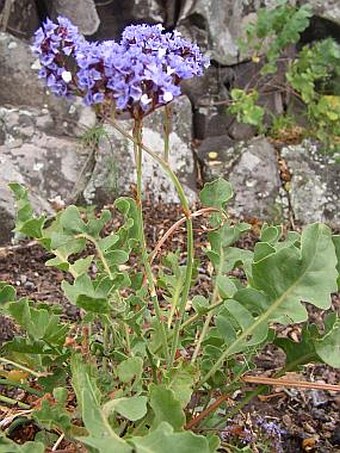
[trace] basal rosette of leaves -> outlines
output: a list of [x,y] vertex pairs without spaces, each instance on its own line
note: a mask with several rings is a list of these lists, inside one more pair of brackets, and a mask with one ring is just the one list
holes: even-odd
[[87,105],[102,105],[120,112],[127,111],[134,117],[143,116],[158,107],[168,103],[181,94],[180,81],[202,75],[203,69],[209,65],[209,60],[203,56],[197,45],[185,40],[178,31],[164,33],[162,25],[132,25],[126,28],[119,43],[110,40],[101,42],[88,43],[79,33],[76,27],[72,25],[68,19],[59,16],[56,24],[48,19],[35,34],[33,49],[42,66],[38,76],[44,79],[52,92],[59,96],[82,95]]
[[[81,443],[91,451],[102,453],[173,453],[174,449],[186,453],[215,453],[221,444],[217,428],[227,426],[231,411],[223,398],[217,406],[211,396],[228,395],[243,387],[241,377],[255,367],[253,358],[265,345],[274,344],[286,353],[286,364],[276,375],[299,369],[309,362],[323,362],[339,368],[340,321],[331,310],[321,329],[309,323],[306,302],[316,309],[327,310],[331,307],[331,294],[338,289],[340,240],[325,224],[308,225],[301,233],[290,232],[285,236],[281,227],[264,225],[254,250],[244,250],[234,245],[251,226],[228,219],[227,206],[234,194],[230,183],[222,179],[206,184],[200,194],[202,208],[193,213],[177,177],[170,168],[167,158],[170,149],[152,150],[143,143],[141,117],[171,100],[166,95],[168,88],[175,98],[179,81],[187,76],[201,73],[204,59],[176,34],[163,34],[158,26],[127,27],[120,43],[86,44],[69,22],[59,18],[58,24],[47,21],[45,28],[37,32],[35,45],[45,66],[42,75],[58,95],[82,94],[87,102],[96,107],[111,103],[134,117],[132,136],[115,120],[105,119],[134,144],[137,169],[136,199],[125,196],[114,201],[115,208],[123,219],[121,226],[106,234],[112,212],[106,209],[97,214],[69,205],[51,218],[36,216],[30,203],[28,190],[17,182],[10,185],[16,204],[16,232],[36,240],[52,257],[45,263],[67,273],[60,286],[65,298],[80,311],[79,319],[74,323],[62,317],[58,304],[49,305],[17,297],[15,287],[0,281],[0,310],[17,324],[21,334],[1,345],[2,386],[21,388],[31,396],[24,403],[0,394],[0,401],[14,406],[19,403],[21,419],[6,417],[0,426],[7,431],[30,418],[38,429],[34,441],[19,445],[11,441],[4,431],[0,437],[0,452],[41,452],[58,446],[61,439]],[[176,187],[184,214],[151,252],[145,239],[142,207],[142,151],[154,159]],[[161,66],[160,80],[152,75],[153,88],[140,80],[126,91],[132,73],[121,60],[121,73],[110,59],[116,46],[133,56],[145,76],[147,55],[176,66],[178,79],[173,77],[170,88],[164,81],[165,66]],[[211,264],[207,269],[211,280],[211,288],[205,296],[193,292],[197,274],[205,262],[200,263],[194,248],[192,218],[208,215],[208,246],[205,252]],[[167,253],[162,261],[157,254],[163,242],[185,222],[187,230],[187,247],[184,261],[180,253]],[[281,337],[274,325],[303,324],[303,329],[299,343]],[[110,70],[123,74],[122,92],[102,76]],[[144,107],[144,95],[153,103]],[[184,45],[187,50],[188,60],[181,53]],[[235,269],[242,273],[242,279],[235,276]],[[78,66],[75,72],[71,72],[74,60]],[[96,72],[104,61],[106,66]],[[158,266],[151,265],[158,258]]]

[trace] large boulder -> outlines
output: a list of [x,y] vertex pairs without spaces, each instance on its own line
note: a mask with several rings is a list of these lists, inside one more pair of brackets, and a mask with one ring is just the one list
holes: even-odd
[[96,8],[94,0],[54,0],[51,2],[54,15],[55,16],[61,15],[67,17],[76,25],[77,25],[81,33],[85,35],[91,35],[95,33],[99,27],[100,21]]
[[39,27],[40,19],[39,14],[35,0],[0,0],[0,31],[7,31],[21,39],[30,39],[34,32]]
[[43,106],[47,100],[47,96],[42,84],[38,79],[36,74],[37,64],[28,44],[15,37],[8,33],[0,33],[0,85],[2,88],[0,91],[0,105],[16,105],[38,107]]
[[340,170],[340,166],[339,162],[334,155],[320,151],[320,145],[306,141],[299,145],[293,145],[285,147],[281,150],[281,156],[286,162],[292,175],[290,183],[289,192],[290,202],[293,215],[297,222],[304,224],[320,221],[325,222],[336,229],[340,229],[340,183],[339,178]]
[[308,4],[312,6],[315,15],[324,19],[326,19],[340,26],[340,4],[338,0],[322,0],[324,1],[316,0],[304,0],[300,3]]
[[[0,243],[8,241],[13,224],[14,212],[14,204],[8,188],[8,182],[18,182],[27,186],[30,191],[33,205],[37,212],[52,212],[55,200],[70,200],[87,156],[88,151],[81,147],[79,140],[65,135],[59,136],[54,135],[55,131],[55,122],[48,109],[30,109],[8,108],[0,107],[0,114],[0,231]],[[87,124],[83,124],[84,116],[80,115],[76,125],[73,125],[73,136],[84,127],[90,126],[89,120],[90,116],[86,116]]]
[[204,179],[211,180],[221,176],[229,180],[234,189],[235,196],[230,206],[232,213],[239,217],[249,219],[253,217],[279,223],[282,219],[282,209],[280,201],[280,194],[281,182],[278,167],[276,149],[264,138],[255,138],[244,144],[240,143],[235,145],[228,137],[218,137],[218,139],[209,139],[203,142],[198,151],[198,156],[202,163]]

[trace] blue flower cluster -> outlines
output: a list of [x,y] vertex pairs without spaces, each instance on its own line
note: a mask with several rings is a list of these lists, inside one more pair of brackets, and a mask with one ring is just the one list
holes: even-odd
[[67,97],[75,93],[76,89],[74,78],[68,67],[72,67],[71,63],[76,54],[77,50],[85,44],[85,40],[74,25],[67,18],[59,17],[56,24],[47,19],[43,26],[36,31],[35,35],[34,44],[32,47],[33,52],[39,57],[41,68],[39,72],[39,77],[45,79],[47,85],[54,94]]
[[[67,19],[59,17],[57,25],[49,20],[36,32],[33,50],[39,57],[41,65],[40,76],[45,79],[50,89],[58,95],[81,94],[87,105],[101,104],[112,107],[121,112],[127,111],[135,118],[143,116],[160,106],[168,103],[181,94],[180,84],[182,80],[202,75],[204,68],[209,65],[208,59],[202,55],[197,45],[185,40],[179,32],[165,33],[161,25],[133,25],[125,28],[120,42],[106,41],[99,43],[89,43],[79,33],[77,29]],[[70,69],[72,65],[76,66],[74,70]]]

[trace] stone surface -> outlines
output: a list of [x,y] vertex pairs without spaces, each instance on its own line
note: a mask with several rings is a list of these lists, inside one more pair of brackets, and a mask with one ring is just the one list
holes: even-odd
[[[5,29],[12,34],[22,39],[28,39],[32,36],[34,32],[39,26],[39,15],[36,6],[36,2],[33,0],[21,0],[19,1],[11,1],[10,9],[7,24],[3,24],[3,32],[5,27]],[[0,2],[0,14],[6,14],[2,8],[5,4],[4,0]]]
[[339,0],[302,0],[301,4],[308,4],[312,6],[314,13],[318,16],[340,25],[340,4]]
[[86,159],[86,152],[80,145],[77,139],[64,136],[50,135],[53,129],[53,119],[48,110],[32,109],[2,108],[0,110],[0,127],[2,138],[0,148],[0,243],[8,241],[13,223],[14,208],[13,199],[7,186],[10,181],[22,183],[29,188],[34,208],[39,212],[43,211],[52,212],[50,201],[59,196],[63,200],[68,199],[73,192],[74,186],[79,177],[83,164]]
[[96,8],[94,0],[53,0],[52,3],[55,14],[57,17],[59,15],[67,17],[76,25],[77,25],[82,34],[91,35],[96,32],[99,26],[100,20]]
[[142,20],[146,22],[164,23],[166,19],[166,9],[163,4],[162,0],[134,0],[131,11],[131,18]]
[[278,169],[276,152],[272,145],[264,138],[253,139],[246,144],[238,144],[233,146],[229,139],[223,143],[223,139],[219,137],[219,143],[210,139],[210,143],[203,142],[198,151],[199,156],[203,162],[203,171],[204,179],[212,180],[220,175],[230,181],[234,189],[235,196],[230,206],[232,212],[236,215],[245,218],[254,217],[271,221],[280,222],[282,215],[282,210],[279,201],[279,194],[281,183]]
[[28,44],[14,37],[8,33],[0,33],[0,85],[2,88],[0,91],[0,105],[8,104],[13,105],[31,106],[35,107],[44,105],[46,102],[46,95],[42,83],[37,79],[35,67],[36,62]]
[[320,153],[320,146],[307,141],[299,145],[291,145],[282,149],[281,155],[285,160],[291,172],[292,176],[289,194],[291,206],[295,220],[300,223],[305,224],[319,221],[327,223],[336,229],[340,229],[340,181],[339,177],[340,171],[340,164],[336,162],[335,156]]
[[[97,162],[92,178],[84,194],[87,203],[93,202],[102,204],[111,202],[116,195],[131,193],[131,188],[135,185],[136,177],[133,148],[132,144],[119,133],[114,130],[111,126],[107,126],[108,139],[104,137],[101,141]],[[195,168],[193,154],[190,146],[192,137],[191,105],[189,99],[183,96],[174,105],[173,130],[170,136],[170,155],[169,159],[170,165],[184,185],[191,204],[196,198]],[[144,188],[150,196],[156,200],[178,203],[179,199],[173,186],[166,175],[157,163],[144,153],[143,168],[143,180]],[[163,116],[163,110],[159,110],[146,118],[144,122],[143,139],[144,143],[154,151],[162,152],[163,148],[162,126]],[[120,121],[120,125],[124,127],[127,132],[131,133],[132,121]]]

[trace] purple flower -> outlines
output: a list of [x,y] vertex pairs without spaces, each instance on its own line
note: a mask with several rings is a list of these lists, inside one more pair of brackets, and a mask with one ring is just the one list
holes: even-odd
[[79,47],[85,40],[74,25],[67,19],[59,16],[55,25],[49,18],[44,22],[43,26],[36,31],[32,48],[34,54],[38,56],[41,66],[39,73],[39,77],[45,79],[46,84],[53,93],[60,96],[69,96],[75,93],[77,88],[74,83],[72,73],[68,68],[72,66],[71,60],[75,55]]
[[[164,33],[162,25],[131,25],[124,30],[120,43],[105,41],[101,43],[87,43],[68,19],[59,17],[57,25],[49,20],[36,32],[33,50],[39,57],[42,68],[39,74],[54,93],[66,96],[76,92],[83,96],[86,105],[103,104],[119,111],[127,111],[135,118],[144,116],[160,106],[168,103],[181,94],[180,84],[182,80],[201,75],[209,63],[197,46],[184,39],[178,32]],[[76,69],[71,71],[70,59],[76,63]]]

